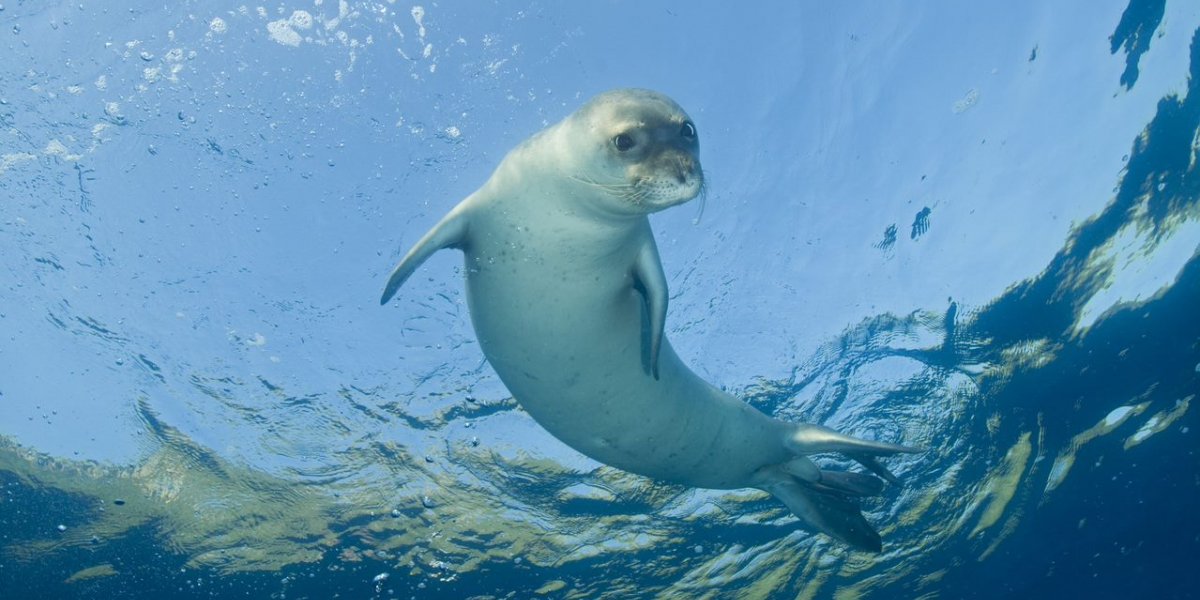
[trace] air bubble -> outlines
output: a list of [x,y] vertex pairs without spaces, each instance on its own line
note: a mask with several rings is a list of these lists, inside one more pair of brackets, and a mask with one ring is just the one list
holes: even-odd
[[104,111],[107,116],[115,120],[123,120],[119,103],[115,102],[109,102],[105,104]]

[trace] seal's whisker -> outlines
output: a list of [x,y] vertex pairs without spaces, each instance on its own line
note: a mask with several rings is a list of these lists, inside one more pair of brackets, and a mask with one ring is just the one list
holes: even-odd
[[699,199],[698,211],[692,222],[693,225],[699,225],[704,213],[708,192],[708,187],[706,181],[701,182],[700,190],[697,195]]
[[591,184],[602,185],[617,185],[626,184],[625,179],[620,177],[606,174],[612,181],[622,183],[609,184],[605,184],[592,177],[585,177],[578,175],[572,174],[568,176],[575,180]]
[[636,204],[643,204],[647,198],[651,193],[651,190],[643,186],[630,186],[631,189],[622,196],[624,198]]
[[590,178],[587,178],[571,175],[570,178],[590,186],[595,187],[614,194],[620,195],[635,191],[637,187],[633,184],[627,183],[602,183]]

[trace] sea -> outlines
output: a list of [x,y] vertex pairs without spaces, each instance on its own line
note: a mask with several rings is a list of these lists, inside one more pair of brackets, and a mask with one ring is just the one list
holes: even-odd
[[[206,1],[0,0],[0,599],[528,599],[809,599],[1200,598],[1200,353],[1200,4],[1192,0],[845,2],[342,0]],[[694,489],[633,475],[582,456],[536,425],[490,369],[471,327],[460,252],[436,253],[388,306],[377,299],[397,259],[450,208],[481,185],[509,150],[609,88],[651,88],[673,97],[696,122],[707,183],[704,197],[651,216],[671,297],[665,334],[696,374],[777,419],[823,424],[852,435],[921,447],[924,452],[883,459],[901,481],[860,505],[884,540],[880,554],[857,552],[807,529],[764,491]],[[826,469],[858,469],[842,455],[815,456]]]

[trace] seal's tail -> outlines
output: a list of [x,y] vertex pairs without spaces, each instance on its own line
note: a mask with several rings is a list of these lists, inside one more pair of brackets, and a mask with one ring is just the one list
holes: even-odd
[[[796,424],[784,444],[797,456],[791,461],[775,466],[762,487],[782,501],[808,528],[828,535],[858,550],[878,553],[882,548],[880,536],[862,514],[855,497],[879,495],[884,487],[882,479],[895,484],[900,481],[879,462],[876,457],[904,453],[921,452],[916,448],[857,439],[818,425]],[[825,452],[841,453],[857,461],[880,478],[862,473],[821,470],[806,455]]]

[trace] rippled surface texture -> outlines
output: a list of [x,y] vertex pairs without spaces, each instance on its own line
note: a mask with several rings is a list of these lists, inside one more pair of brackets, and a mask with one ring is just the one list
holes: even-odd
[[[271,4],[0,1],[0,597],[823,598],[1196,597],[1200,492],[1195,400],[1200,383],[1200,5],[1179,0],[951,3],[783,3],[769,11],[723,3],[391,2],[312,0]],[[853,435],[923,445],[928,452],[888,461],[906,482],[863,506],[885,537],[882,555],[856,553],[799,529],[783,507],[759,491],[714,492],[668,486],[599,465],[562,446],[521,411],[483,360],[466,312],[459,255],[437,254],[386,308],[376,300],[393,263],[444,211],[483,182],[507,150],[605,88],[654,87],[675,97],[698,122],[710,191],[706,204],[677,207],[652,218],[672,295],[666,330],[679,354],[701,375],[776,417],[824,423]]]

